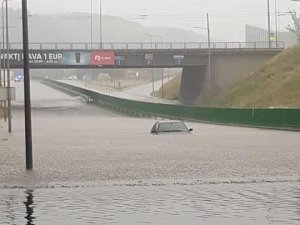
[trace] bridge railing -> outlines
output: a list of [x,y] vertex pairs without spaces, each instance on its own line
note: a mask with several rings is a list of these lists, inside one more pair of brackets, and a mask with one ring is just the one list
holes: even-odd
[[[270,49],[281,49],[285,48],[285,44],[282,40],[277,42],[221,42],[211,42],[210,44],[207,42],[170,42],[136,43],[91,43],[41,43],[30,43],[29,46],[30,49],[41,50],[57,50],[61,49],[66,50],[74,50],[78,49],[83,50],[97,50],[101,49],[112,50],[144,50],[183,49],[209,49],[209,47],[212,49]],[[24,44],[20,43],[11,43],[10,46],[11,49],[22,49]]]

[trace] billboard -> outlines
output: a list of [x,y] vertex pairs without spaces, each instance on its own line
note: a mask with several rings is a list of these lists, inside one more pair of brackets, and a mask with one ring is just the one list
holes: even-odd
[[[87,66],[91,65],[100,66],[111,65],[115,65],[115,55],[114,51],[67,51],[51,50],[47,51],[39,50],[34,50],[29,53],[29,60],[30,64],[49,65],[83,65]],[[23,63],[23,55],[22,51],[14,51],[12,50],[8,57],[5,53],[1,55],[1,59],[5,59],[9,58],[9,59],[12,64],[19,65]]]
[[101,51],[97,52],[92,52],[91,55],[90,64],[93,65],[115,65],[115,53],[112,51]]

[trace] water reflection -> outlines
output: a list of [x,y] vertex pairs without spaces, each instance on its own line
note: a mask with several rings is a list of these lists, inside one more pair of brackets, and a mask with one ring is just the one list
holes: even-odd
[[[147,223],[152,224],[177,225],[185,224],[189,225],[198,224],[214,225],[219,224],[242,224],[253,225],[262,224],[285,225],[299,225],[300,219],[300,195],[299,182],[281,182],[277,183],[256,183],[238,184],[168,185],[159,186],[155,185],[136,186],[120,185],[97,185],[72,187],[38,188],[33,190],[27,189],[24,196],[24,190],[16,189],[0,189],[0,225],[15,225],[24,224],[31,225],[38,224],[49,225],[58,224],[62,225],[79,224],[123,224],[138,225]],[[26,217],[24,207],[24,203],[26,208]]]
[[297,202],[296,206],[297,210],[296,211],[298,215],[298,219],[295,219],[300,222],[300,189],[298,189],[297,191],[296,189],[295,198],[297,199],[296,203]]
[[34,225],[33,220],[36,218],[33,215],[34,211],[33,208],[34,210],[33,191],[32,189],[28,189],[24,192],[27,194],[26,198],[27,198],[25,202],[24,203],[26,207],[26,214],[25,218],[27,221],[26,225]]
[[6,201],[7,205],[7,209],[8,215],[7,214],[8,221],[12,222],[10,223],[12,224],[16,224],[15,221],[16,221],[16,217],[14,209],[14,200],[13,196],[10,196],[7,202]]

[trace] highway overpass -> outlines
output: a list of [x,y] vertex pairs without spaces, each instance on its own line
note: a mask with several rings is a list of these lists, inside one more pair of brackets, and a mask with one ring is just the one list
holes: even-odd
[[[231,84],[237,80],[255,70],[268,60],[282,51],[284,47],[284,43],[277,43],[270,48],[266,47],[268,43],[215,42],[215,43],[180,43],[116,43],[108,45],[94,46],[84,43],[30,43],[30,67],[33,69],[72,69],[111,68],[115,69],[134,68],[183,68],[180,92],[180,100],[185,103],[191,103],[195,102],[205,88],[209,87],[215,90],[221,89]],[[23,64],[23,53],[20,44],[14,43],[11,47],[9,56],[11,68],[22,68]],[[1,58],[6,60],[8,56],[2,53]]]

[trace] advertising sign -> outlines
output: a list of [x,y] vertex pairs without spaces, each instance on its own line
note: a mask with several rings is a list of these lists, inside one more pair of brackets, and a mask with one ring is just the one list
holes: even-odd
[[90,64],[93,65],[114,65],[115,63],[115,53],[112,51],[101,51],[97,52],[92,52],[91,55],[91,60]]
[[75,52],[64,52],[63,54],[62,63],[60,64],[67,65],[89,65],[90,59],[90,53],[88,52],[83,52],[77,51]]
[[[29,64],[50,65],[95,65],[99,66],[103,65],[115,65],[115,55],[114,51],[66,51],[52,50],[48,51],[38,50],[34,50],[29,53]],[[11,51],[8,57],[7,54],[1,54],[1,59],[5,60],[8,58],[13,65],[22,65],[23,61],[23,55],[22,51],[14,51],[16,52]]]
[[180,65],[182,62],[184,58],[184,55],[173,55],[173,59],[174,59],[177,65]]
[[153,58],[154,58],[153,54],[146,54],[145,57],[146,64],[148,65],[152,64]]
[[120,66],[124,63],[125,59],[125,57],[123,56],[115,56],[115,61],[118,66]]
[[[30,63],[47,63],[61,64],[63,59],[63,55],[62,53],[52,52],[30,52],[29,55],[29,59]],[[11,61],[15,63],[19,63],[23,62],[23,54],[20,51],[16,52],[11,52],[9,55],[9,57],[5,54],[2,54],[1,57],[2,60],[6,60],[8,57],[10,61]]]

